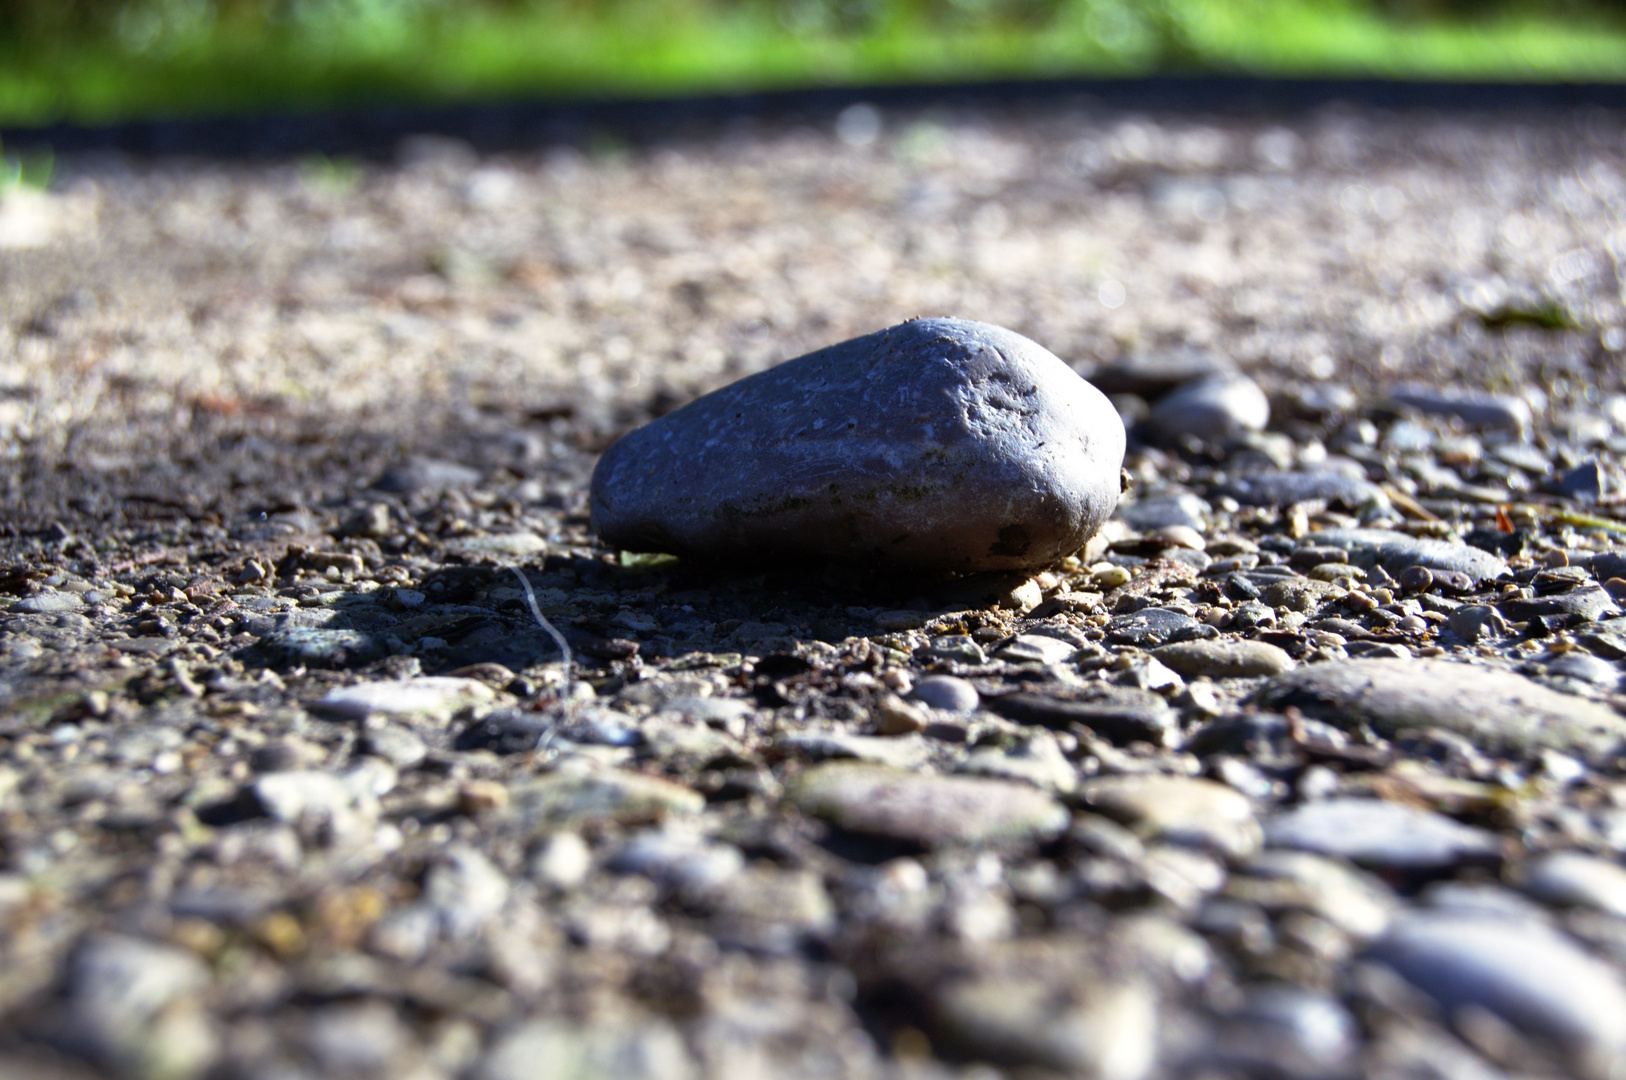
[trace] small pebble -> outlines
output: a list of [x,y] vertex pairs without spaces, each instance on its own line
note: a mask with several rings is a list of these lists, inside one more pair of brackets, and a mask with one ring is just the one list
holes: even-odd
[[1164,397],[1153,406],[1149,418],[1149,425],[1168,441],[1191,437],[1205,440],[1219,440],[1246,432],[1262,430],[1270,420],[1269,401],[1256,382],[1240,373],[1217,373],[1184,385]]
[[976,690],[969,682],[953,676],[933,675],[918,680],[909,696],[913,700],[932,708],[949,712],[968,713],[973,711],[979,706],[980,698]]

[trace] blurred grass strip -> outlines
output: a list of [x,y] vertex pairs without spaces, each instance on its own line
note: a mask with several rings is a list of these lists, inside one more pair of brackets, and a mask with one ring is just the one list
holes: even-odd
[[509,97],[559,97],[764,89],[811,85],[1192,71],[1495,80],[1626,81],[1626,1],[1554,0],[1542,4],[1477,0],[0,0],[0,123],[92,122],[152,116],[312,108],[390,101],[432,102]]

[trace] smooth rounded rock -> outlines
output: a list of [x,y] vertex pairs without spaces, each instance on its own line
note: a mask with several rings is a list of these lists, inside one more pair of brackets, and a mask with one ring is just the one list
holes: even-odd
[[1621,672],[1615,665],[1606,660],[1582,651],[1576,650],[1543,659],[1538,657],[1541,672],[1548,675],[1578,680],[1605,689],[1613,689],[1619,686],[1621,679]]
[[1081,799],[1089,806],[1131,825],[1144,836],[1179,844],[1205,848],[1233,858],[1251,854],[1260,847],[1260,831],[1249,799],[1226,785],[1205,779],[1160,775],[1118,776],[1088,781],[1079,789]]
[[332,689],[311,706],[316,711],[343,719],[365,719],[368,715],[446,717],[467,706],[489,702],[495,697],[493,691],[483,683],[471,679],[443,676],[419,676],[400,680],[363,683]]
[[1520,883],[1527,893],[1550,904],[1591,908],[1626,919],[1626,867],[1604,858],[1573,851],[1560,851],[1541,856],[1525,868],[1520,876]]
[[865,764],[832,763],[805,771],[790,787],[790,796],[799,808],[853,832],[883,836],[929,846],[1027,842],[1052,838],[1066,828],[1068,813],[1055,799],[1026,784],[971,777],[927,775]]
[[1221,1062],[1240,1068],[1245,1075],[1288,1077],[1322,1077],[1351,1075],[1350,1065],[1360,1046],[1360,1029],[1354,1018],[1335,996],[1291,986],[1264,986],[1250,989],[1238,1008],[1227,1013],[1216,1035],[1215,1054]]
[[1239,373],[1217,373],[1184,385],[1160,400],[1151,410],[1148,424],[1163,438],[1173,440],[1189,436],[1207,440],[1223,439],[1247,432],[1262,430],[1269,421],[1270,409],[1268,398],[1254,380]]
[[1008,330],[962,319],[921,319],[828,347],[724,387],[622,437],[606,451],[592,474],[591,525],[605,543],[628,550],[668,552],[706,560],[761,559],[777,554],[804,555],[931,570],[1017,570],[1048,566],[1079,550],[1114,510],[1126,435],[1109,400],[1041,346]]
[[935,675],[920,679],[909,696],[913,700],[932,708],[953,712],[972,712],[979,706],[980,696],[970,682],[953,676]]
[[1384,659],[1337,661],[1308,665],[1274,678],[1258,695],[1259,706],[1279,712],[1296,707],[1307,715],[1350,730],[1365,723],[1386,738],[1412,728],[1437,727],[1460,733],[1481,747],[1497,752],[1524,753],[1541,749],[1590,752],[1608,751],[1626,738],[1626,720],[1606,705],[1558,692],[1514,673],[1438,659]]
[[1293,667],[1295,662],[1284,650],[1268,643],[1248,640],[1197,640],[1164,645],[1153,650],[1153,656],[1179,674],[1188,678],[1204,676],[1214,678],[1256,677],[1277,675]]
[[1558,1047],[1565,1054],[1572,1069],[1583,1076],[1613,1076],[1626,1060],[1626,988],[1618,974],[1559,934],[1541,925],[1498,918],[1465,918],[1457,914],[1416,913],[1398,921],[1367,953],[1367,959],[1387,965],[1434,1000],[1448,1017],[1470,1007],[1484,1009],[1522,1033]]
[[1405,805],[1366,798],[1338,798],[1300,805],[1264,823],[1265,840],[1270,846],[1342,857],[1365,866],[1406,871],[1443,870],[1466,863],[1491,864],[1500,859],[1501,842],[1495,834],[1463,825],[1441,814]]

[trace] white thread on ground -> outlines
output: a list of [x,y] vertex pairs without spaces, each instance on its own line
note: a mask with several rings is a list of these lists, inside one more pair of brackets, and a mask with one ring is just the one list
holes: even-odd
[[523,588],[531,612],[539,627],[549,634],[561,650],[563,666],[563,688],[561,694],[562,700],[569,702],[573,684],[573,655],[564,637],[544,616],[541,612],[532,587],[522,571],[517,567],[510,567]]

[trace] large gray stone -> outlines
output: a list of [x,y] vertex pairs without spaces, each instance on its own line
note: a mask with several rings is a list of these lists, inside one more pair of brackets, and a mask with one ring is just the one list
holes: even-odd
[[1446,1016],[1459,1016],[1470,1006],[1487,1011],[1524,1034],[1553,1045],[1563,1052],[1573,1072],[1590,1077],[1616,1076],[1626,1061],[1626,988],[1618,974],[1559,934],[1540,925],[1503,918],[1418,913],[1402,919],[1367,953],[1368,959],[1385,964],[1434,999]]
[[623,437],[605,451],[590,485],[592,525],[604,542],[627,550],[662,551],[715,560],[801,554],[932,569],[1011,570],[1047,566],[1077,551],[1113,512],[1126,436],[1110,401],[1042,347],[1008,330],[964,320],[917,320],[814,352],[716,391]]
[[1279,712],[1296,706],[1309,716],[1351,730],[1364,722],[1386,738],[1411,728],[1436,727],[1456,731],[1493,752],[1524,753],[1545,748],[1567,751],[1593,752],[1611,749],[1626,736],[1626,720],[1607,706],[1550,689],[1514,673],[1438,659],[1362,659],[1309,665],[1276,677],[1259,693],[1259,705]]

